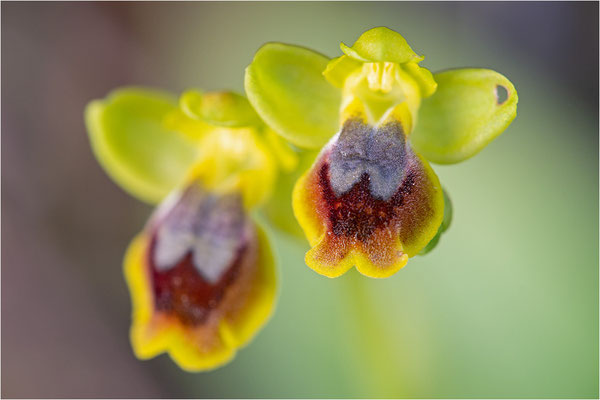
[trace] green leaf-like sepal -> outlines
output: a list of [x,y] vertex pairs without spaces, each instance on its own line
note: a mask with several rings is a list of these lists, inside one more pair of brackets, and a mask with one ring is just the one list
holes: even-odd
[[177,101],[169,94],[158,91],[134,88],[124,88],[113,92],[104,100],[93,101],[86,107],[85,120],[93,150],[98,160],[113,180],[129,193],[141,200],[151,203],[158,203],[185,178],[186,172],[195,159],[196,150],[191,140],[178,132],[168,129],[165,125],[165,117],[177,110]]
[[430,161],[442,164],[450,164],[462,161],[476,154],[507,128],[516,115],[518,98],[515,87],[506,77],[494,71],[485,69],[457,69],[434,74],[434,78],[438,85],[437,93],[422,102],[417,125],[411,136],[412,144],[417,151]]
[[297,146],[307,148],[318,148],[327,142],[338,130],[338,116],[341,99],[340,90],[331,85],[322,74],[327,67],[328,59],[324,56],[306,48],[278,43],[267,43],[257,51],[251,64],[246,68],[245,81],[245,88],[249,101],[263,120],[280,135]]
[[185,113],[192,118],[201,120],[211,125],[229,127],[258,126],[262,124],[262,122],[246,98],[238,94],[231,92],[216,92],[204,93],[194,90],[189,90],[182,95],[180,99],[180,106]]
[[401,64],[412,62],[420,62],[425,58],[416,54],[401,35],[396,32],[385,27],[376,27],[365,32],[359,37],[352,47],[350,47],[341,42],[340,46],[341,50],[348,56],[356,60],[364,62],[391,62]]

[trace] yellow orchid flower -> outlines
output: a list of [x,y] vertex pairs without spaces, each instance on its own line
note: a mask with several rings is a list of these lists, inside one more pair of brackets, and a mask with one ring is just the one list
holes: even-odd
[[425,58],[416,54],[401,35],[385,27],[377,27],[362,34],[352,47],[341,44],[343,55],[332,60],[307,48],[277,43],[268,43],[258,50],[245,75],[245,87],[249,100],[263,120],[277,133],[298,147],[321,150],[315,162],[296,183],[293,195],[294,213],[312,248],[306,254],[306,264],[319,273],[329,277],[338,277],[354,265],[365,276],[381,278],[390,276],[406,265],[408,258],[431,251],[451,221],[451,204],[428,161],[448,164],[462,161],[476,154],[503,131],[516,116],[517,93],[510,81],[496,72],[483,69],[461,69],[432,74],[418,64]]
[[167,352],[180,367],[189,371],[203,371],[221,366],[233,357],[237,349],[247,344],[265,323],[273,311],[277,289],[276,266],[267,235],[255,219],[255,210],[270,198],[280,163],[272,154],[273,137],[244,97],[230,92],[203,93],[190,91],[183,94],[179,102],[169,94],[146,89],[126,88],[114,92],[105,99],[91,102],[86,109],[86,122],[92,147],[100,163],[119,185],[141,200],[160,204],[140,234],[134,238],[126,253],[124,268],[133,306],[130,336],[133,349],[138,358],[145,359]]

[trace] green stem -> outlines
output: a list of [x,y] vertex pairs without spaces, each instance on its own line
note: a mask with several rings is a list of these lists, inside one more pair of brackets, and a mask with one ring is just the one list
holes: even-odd
[[355,354],[359,357],[360,380],[369,379],[369,392],[366,397],[395,398],[403,394],[401,372],[395,359],[398,353],[395,348],[396,344],[390,334],[390,326],[381,318],[382,314],[373,302],[369,292],[369,284],[377,283],[370,278],[361,275],[353,269],[349,274],[344,290],[348,300],[348,304],[351,308],[351,323],[356,333],[357,341],[351,344],[356,348]]

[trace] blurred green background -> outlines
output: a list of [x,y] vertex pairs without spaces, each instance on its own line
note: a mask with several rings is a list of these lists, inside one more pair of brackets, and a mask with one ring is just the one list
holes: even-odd
[[[598,398],[598,3],[3,3],[2,7],[2,397],[241,397]],[[129,197],[108,179],[92,156],[83,123],[84,104],[121,85],[153,86],[177,92],[190,88],[243,90],[243,70],[263,42],[280,41],[308,46],[330,56],[339,56],[339,41],[351,44],[363,31],[382,24],[401,33],[432,71],[454,67],[489,67],[511,78],[519,93],[518,116],[506,132],[475,158],[456,166],[434,167],[454,202],[454,223],[433,253],[412,259],[406,268],[387,280],[370,280],[352,272],[334,280],[320,276],[302,264],[306,243],[280,234],[276,237],[281,270],[280,300],[274,317],[249,347],[239,352],[234,362],[214,372],[199,374],[182,373],[165,355],[144,363],[134,359],[127,339],[130,305],[120,263],[128,242],[142,227],[152,208]]]

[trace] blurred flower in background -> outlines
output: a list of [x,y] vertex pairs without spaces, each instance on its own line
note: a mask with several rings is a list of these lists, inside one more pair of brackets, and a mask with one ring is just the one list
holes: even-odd
[[[12,397],[598,397],[598,5],[594,3],[109,3],[2,3],[2,209],[2,396]],[[349,43],[372,26],[386,26],[411,39],[411,46],[428,51],[425,66],[432,71],[472,65],[495,69],[508,76],[519,90],[519,114],[508,135],[486,149],[486,155],[449,168],[435,168],[440,180],[452,190],[455,217],[451,231],[428,257],[414,258],[402,272],[386,280],[365,280],[361,290],[355,287],[358,276],[353,270],[334,281],[321,277],[302,265],[305,244],[291,236],[274,240],[281,262],[281,294],[276,315],[249,346],[225,367],[202,375],[184,373],[164,355],[142,364],[133,357],[126,335],[131,309],[120,266],[125,246],[149,217],[152,210],[119,190],[97,165],[89,146],[80,112],[88,102],[122,85],[137,85],[179,92],[188,87],[243,90],[243,70],[260,46],[272,40],[303,45],[333,57],[339,40]],[[392,346],[376,350],[381,335]],[[382,328],[356,314],[383,321]]]
[[92,146],[98,160],[117,183],[138,198],[154,203],[161,202],[142,233],[135,238],[128,249],[124,267],[133,305],[131,335],[132,346],[137,357],[145,360],[166,351],[184,370],[201,371],[218,367],[232,359],[236,349],[248,343],[272,312],[276,291],[275,264],[267,236],[251,217],[250,213],[270,196],[278,168],[277,159],[294,158],[290,148],[285,155],[285,145],[268,146],[279,141],[262,122],[244,97],[231,92],[203,93],[188,90],[180,99],[180,107],[170,94],[144,89],[125,88],[114,92],[105,100],[92,101],[86,108],[85,119]]

